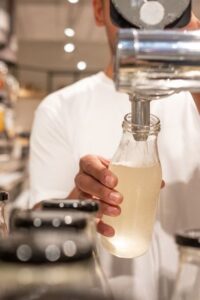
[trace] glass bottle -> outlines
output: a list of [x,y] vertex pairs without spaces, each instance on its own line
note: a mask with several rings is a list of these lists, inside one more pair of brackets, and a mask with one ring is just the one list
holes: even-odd
[[188,230],[183,232],[176,235],[176,242],[179,248],[179,268],[176,281],[173,295],[172,300],[200,300],[200,229],[195,230]]
[[[119,257],[128,258],[132,258],[144,254],[148,249],[152,234],[160,188],[161,186],[162,176],[157,147],[157,137],[160,130],[160,120],[151,114],[150,125],[141,128],[132,123],[131,114],[125,116],[123,124],[123,135],[119,146],[110,164],[110,168],[114,174],[118,176],[118,184],[116,188],[124,197],[121,207],[121,213],[118,217],[103,216],[103,222],[113,227],[116,234],[112,237],[102,237],[102,244],[110,253]],[[138,132],[145,137],[138,140]]]
[[5,123],[5,118],[6,110],[5,105],[1,103],[1,98],[0,101],[0,159],[1,161],[8,160],[9,158],[9,138],[6,130]]
[[96,231],[96,226],[95,219],[96,215],[99,210],[99,205],[98,201],[94,201],[93,199],[87,199],[83,200],[75,199],[52,199],[48,200],[45,200],[41,202],[38,208],[38,210],[40,210],[48,212],[53,212],[51,211],[58,212],[64,212],[72,215],[76,215],[83,216],[83,214],[85,214],[85,218],[87,218],[87,232],[94,241],[95,246],[97,244]]
[[11,212],[10,219],[9,230],[11,234],[18,232],[26,233],[39,231],[57,231],[65,233],[72,232],[75,234],[82,231],[86,234],[87,238],[95,244],[96,244],[96,228],[94,218],[90,216],[90,214],[84,212],[72,210],[63,209],[55,210],[52,209],[48,210],[39,210],[33,211],[29,210],[25,211],[16,209]]
[[43,206],[43,210],[27,211],[13,210],[10,219],[10,234],[22,233],[26,235],[32,233],[42,232],[56,234],[59,238],[68,237],[69,234],[73,236],[84,236],[85,242],[92,245],[92,258],[93,266],[97,272],[100,284],[105,294],[111,296],[111,291],[101,265],[97,251],[97,246],[96,225],[94,215],[98,210],[99,205],[92,200],[66,200],[67,203],[64,208],[63,205],[58,205],[63,203],[63,200],[54,200],[45,202],[46,210]]
[[88,240],[83,232],[76,233],[70,232],[64,234],[62,231],[38,231],[27,234],[16,233],[4,240],[0,245],[0,300],[13,299],[13,300],[32,299],[57,299],[52,297],[52,294],[59,295],[58,299],[67,299],[71,292],[77,296],[72,299],[93,299],[110,300],[111,296],[108,292],[107,288],[101,280],[101,270],[93,258],[93,244]]
[[83,230],[87,230],[86,229],[90,220],[89,219],[86,214],[80,212],[76,213],[77,212],[54,211],[25,211],[16,209],[12,213],[10,219],[10,232],[12,233],[20,231],[21,232],[27,232],[41,230],[49,230],[53,231],[57,230],[69,232],[70,231],[74,232]]
[[6,202],[8,199],[8,193],[1,191],[0,192],[0,238],[3,238],[7,236],[8,232],[6,223],[5,218],[5,206]]

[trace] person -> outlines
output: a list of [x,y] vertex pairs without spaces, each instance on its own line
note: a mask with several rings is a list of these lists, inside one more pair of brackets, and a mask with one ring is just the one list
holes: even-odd
[[[43,200],[56,198],[64,199],[100,198],[102,214],[109,215],[115,217],[120,214],[120,204],[123,200],[123,196],[116,190],[117,178],[108,168],[109,162],[118,146],[122,132],[121,124],[125,115],[130,111],[130,104],[128,96],[116,91],[113,82],[113,58],[117,29],[111,22],[109,12],[109,0],[93,0],[94,13],[97,26],[104,26],[106,30],[111,56],[110,62],[104,71],[89,77],[50,95],[43,101],[37,110],[33,127],[31,142],[30,165],[30,177],[31,191],[30,206],[32,207]],[[169,285],[174,275],[177,256],[172,240],[166,233],[173,233],[178,229],[185,227],[196,227],[200,226],[198,213],[199,209],[200,154],[200,94],[192,95],[188,92],[183,92],[161,100],[153,101],[151,105],[151,112],[161,119],[162,128],[159,138],[159,150],[165,186],[162,190],[158,218],[162,226],[158,222],[156,225],[152,245],[147,254],[133,261],[115,258],[103,253],[102,260],[110,276],[120,279],[114,285],[114,290],[121,291],[123,296],[127,293],[127,299],[169,299]],[[108,236],[112,236],[115,230],[101,221],[97,224],[99,233]],[[200,29],[200,22],[194,15],[187,29]],[[172,254],[168,253],[170,260],[166,257],[166,247]]]

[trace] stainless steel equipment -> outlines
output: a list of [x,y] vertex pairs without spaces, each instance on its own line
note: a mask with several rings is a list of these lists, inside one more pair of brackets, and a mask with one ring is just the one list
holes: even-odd
[[6,237],[8,233],[8,232],[5,220],[5,203],[7,202],[8,198],[8,193],[4,192],[5,191],[0,191],[0,239]]
[[176,241],[179,251],[179,266],[176,279],[175,286],[173,293],[172,300],[199,300],[200,298],[200,239],[200,229],[194,229],[192,230],[187,230],[180,232],[176,234]]
[[138,126],[138,135],[135,136],[136,140],[144,140],[148,137],[141,133],[146,126],[150,125],[150,100],[158,99],[185,90],[196,92],[200,91],[200,31],[193,32],[172,30],[163,30],[167,28],[175,28],[185,26],[189,22],[191,15],[191,0],[168,1],[160,0],[156,1],[140,0],[130,0],[124,1],[116,0],[112,0],[111,7],[111,16],[114,22],[120,27],[116,51],[115,78],[116,86],[118,90],[129,94],[132,105],[132,121],[134,125]]
[[175,28],[182,27],[188,24],[190,20],[191,14],[191,0],[176,0],[178,1],[171,0],[165,1],[167,0],[111,0],[111,17],[115,24],[121,28],[132,28],[134,27],[140,29],[152,29]]
[[[107,290],[107,283],[104,279],[103,273],[93,254],[94,243],[88,239],[84,232],[77,232],[76,236],[73,232],[53,231],[42,231],[38,230],[27,234],[17,233],[1,241],[0,246],[0,300],[11,299],[15,300],[30,299],[84,299],[99,299],[112,300],[112,298]],[[51,298],[52,293],[58,294],[56,298]]]

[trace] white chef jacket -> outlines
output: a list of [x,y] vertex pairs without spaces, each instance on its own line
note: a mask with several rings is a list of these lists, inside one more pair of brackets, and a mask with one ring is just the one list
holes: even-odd
[[[110,160],[118,146],[122,133],[121,125],[125,114],[130,113],[130,103],[127,95],[117,92],[112,81],[104,73],[100,72],[52,94],[43,101],[36,112],[31,141],[30,170],[31,195],[30,206],[44,199],[61,198],[66,198],[74,187],[74,178],[78,171],[80,157],[89,154],[100,155]],[[184,92],[160,100],[152,101],[151,106],[151,112],[160,118],[162,127],[159,137],[158,143],[163,175],[166,184],[165,188],[161,191],[160,204],[158,216],[163,228],[169,233],[174,233],[177,229],[200,226],[199,210],[200,206],[200,117],[190,93]],[[161,246],[161,240],[164,245],[170,239],[158,225],[155,230],[152,246],[157,251],[151,250],[142,257],[134,261],[134,269],[131,264],[116,258],[111,259],[102,254],[111,271],[110,275],[131,275],[138,273],[133,277],[135,281],[134,287],[149,284],[149,288],[142,291],[150,297],[150,287],[155,286],[151,290],[153,294],[149,299],[155,300],[161,291],[162,298],[157,300],[164,300],[163,288],[168,290],[168,283],[161,279],[161,269],[164,270],[160,257],[164,257],[165,247]],[[170,258],[167,263],[169,267],[176,263],[169,263]],[[171,271],[164,272],[169,275]],[[144,294],[142,300],[146,299]],[[163,250],[162,255],[159,250]]]

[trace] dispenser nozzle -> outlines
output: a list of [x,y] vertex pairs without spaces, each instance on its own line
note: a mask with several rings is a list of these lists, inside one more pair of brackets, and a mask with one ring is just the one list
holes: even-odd
[[135,132],[134,136],[135,140],[139,141],[143,141],[147,140],[149,134],[150,122],[150,101],[149,99],[145,99],[135,95],[134,96],[130,96],[131,105],[132,123],[134,127]]

